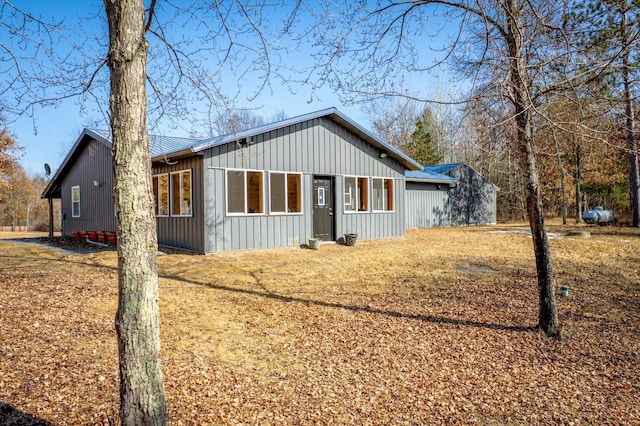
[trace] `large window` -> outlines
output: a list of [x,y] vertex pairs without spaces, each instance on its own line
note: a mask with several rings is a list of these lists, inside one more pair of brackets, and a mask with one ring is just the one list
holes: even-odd
[[168,174],[163,174],[161,175],[153,175],[153,188],[155,204],[155,212],[156,216],[169,216],[169,179]]
[[171,180],[171,214],[174,216],[192,216],[192,209],[191,170],[183,170],[185,171],[174,172],[170,174]]
[[393,198],[393,179],[372,178],[372,184],[373,188],[372,197],[372,207],[374,211],[393,211],[394,207]]
[[280,173],[270,172],[270,213],[302,213],[301,180],[301,174],[295,173]]
[[344,206],[345,212],[368,211],[368,178],[364,177],[344,177]]
[[260,171],[227,170],[227,214],[262,214],[265,212],[264,205],[264,172]]
[[73,186],[71,189],[72,213],[72,217],[80,217],[80,187],[78,186]]

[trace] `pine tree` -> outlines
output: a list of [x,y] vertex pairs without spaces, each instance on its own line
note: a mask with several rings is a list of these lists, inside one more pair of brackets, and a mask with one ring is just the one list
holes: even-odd
[[429,108],[425,108],[424,112],[415,123],[415,129],[411,136],[410,140],[403,148],[405,153],[424,166],[434,165],[439,163],[443,160],[443,156],[439,147],[437,136],[437,125]]

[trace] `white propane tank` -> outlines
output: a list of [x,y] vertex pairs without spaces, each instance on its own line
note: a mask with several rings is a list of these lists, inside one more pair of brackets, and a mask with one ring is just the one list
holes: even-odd
[[610,223],[614,221],[614,215],[612,211],[603,209],[604,208],[600,206],[596,206],[594,209],[585,211],[583,215],[583,220],[588,224],[603,224]]

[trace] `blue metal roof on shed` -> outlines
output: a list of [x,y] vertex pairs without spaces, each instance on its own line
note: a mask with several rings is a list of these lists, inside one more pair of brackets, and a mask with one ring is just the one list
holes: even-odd
[[457,163],[436,165],[424,167],[423,171],[426,172],[443,174],[447,176],[453,170],[460,167],[467,167],[474,171],[478,176],[486,182],[494,187],[498,191],[500,191],[498,187],[486,178],[476,171],[470,166],[463,162],[459,162]]
[[421,181],[437,183],[453,183],[457,182],[457,179],[443,174],[430,171],[425,169],[421,171],[406,171],[405,176],[408,180],[417,181]]
[[430,173],[445,174],[451,170],[452,170],[464,164],[465,163],[455,163],[451,164],[444,164],[428,166],[424,167],[423,171],[426,172]]

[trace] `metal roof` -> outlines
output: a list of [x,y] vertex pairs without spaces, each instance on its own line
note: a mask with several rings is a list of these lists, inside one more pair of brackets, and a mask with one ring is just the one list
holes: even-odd
[[408,181],[422,182],[433,183],[440,183],[453,185],[458,181],[453,177],[431,171],[427,171],[426,169],[419,171],[406,171],[405,176]]
[[[318,118],[327,117],[333,120],[391,157],[396,159],[408,169],[413,170],[421,170],[422,166],[398,149],[382,140],[348,117],[333,107],[306,114],[232,133],[201,140],[186,138],[171,137],[155,135],[150,135],[150,147],[152,160],[157,160],[167,156],[185,155],[200,152],[207,149],[248,138]],[[111,139],[109,132],[101,130],[96,132],[107,140]]]
[[463,162],[459,162],[457,163],[436,165],[424,167],[423,171],[427,173],[435,173],[447,175],[453,170],[460,167],[467,167],[471,169],[475,173],[483,180],[495,187],[495,189],[499,191],[499,187],[490,181],[477,171],[467,164]]
[[[169,156],[173,157],[197,153],[210,148],[248,138],[318,118],[326,117],[341,125],[388,156],[397,160],[409,170],[420,171],[422,166],[397,148],[385,142],[333,107],[280,121],[229,134],[201,140],[190,138],[155,135],[149,135],[150,152],[152,161],[161,160]],[[88,143],[89,137],[111,147],[111,132],[103,129],[84,129],[56,172],[43,193],[43,197],[56,196],[59,191],[59,178],[65,175],[79,154],[81,145]]]
[[[200,141],[199,139],[180,137],[158,135],[150,134],[149,139],[150,154],[152,158],[159,157],[190,149]],[[111,144],[111,133],[109,130],[99,129],[89,129],[94,133],[101,136],[105,142],[110,146]]]
[[465,164],[466,163],[454,163],[450,164],[443,164],[428,166],[424,167],[423,171],[427,172],[431,172],[439,174],[445,174],[452,170]]

